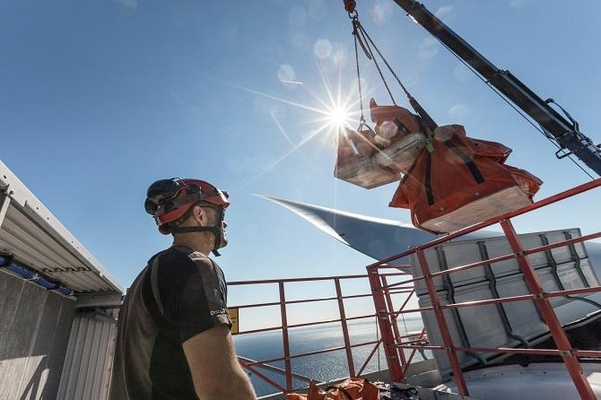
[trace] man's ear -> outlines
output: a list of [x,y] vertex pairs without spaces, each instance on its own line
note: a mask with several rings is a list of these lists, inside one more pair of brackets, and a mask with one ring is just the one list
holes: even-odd
[[201,222],[201,223],[206,221],[207,216],[205,210],[201,207],[197,205],[195,205],[194,207],[193,205],[192,215],[196,221]]

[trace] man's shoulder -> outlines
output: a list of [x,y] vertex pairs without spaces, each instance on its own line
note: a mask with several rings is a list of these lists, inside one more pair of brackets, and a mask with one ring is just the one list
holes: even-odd
[[149,263],[152,268],[157,268],[161,271],[171,271],[173,274],[177,272],[180,276],[206,269],[210,270],[214,269],[214,263],[209,257],[186,246],[173,246],[154,255]]
[[155,254],[150,259],[149,263],[157,262],[163,263],[171,261],[178,261],[182,262],[187,261],[194,261],[194,256],[196,252],[190,248],[185,246],[178,246],[174,245]]

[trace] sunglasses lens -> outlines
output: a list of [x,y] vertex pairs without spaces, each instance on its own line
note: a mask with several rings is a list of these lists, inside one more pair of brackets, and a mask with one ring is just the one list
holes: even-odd
[[145,211],[149,214],[153,215],[156,213],[157,209],[157,205],[150,200],[148,199],[146,199],[144,205]]
[[165,179],[154,182],[148,189],[147,194],[147,198],[151,201],[156,204],[160,204],[163,200],[171,199],[176,196],[179,191],[180,187],[176,181],[172,179]]
[[144,206],[146,212],[152,215],[156,214],[159,205],[176,197],[180,190],[180,187],[178,183],[175,179],[162,179],[151,184],[147,191],[147,197]]

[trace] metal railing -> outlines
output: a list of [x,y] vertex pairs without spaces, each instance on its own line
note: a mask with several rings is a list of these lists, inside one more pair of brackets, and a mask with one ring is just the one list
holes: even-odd
[[[472,226],[440,238],[367,267],[374,298],[385,353],[392,381],[404,382],[410,362],[404,356],[404,349],[426,349],[446,354],[452,371],[451,375],[460,395],[470,395],[460,360],[460,354],[503,354],[554,355],[562,360],[581,399],[592,400],[596,398],[581,366],[580,359],[584,357],[601,358],[601,351],[576,349],[571,344],[551,302],[553,298],[587,294],[601,291],[600,286],[582,287],[567,290],[560,286],[559,290],[545,290],[528,256],[561,247],[601,238],[601,232],[591,234],[529,249],[525,249],[512,223],[512,219],[521,215],[583,193],[601,186],[601,178],[537,202],[527,207]],[[554,349],[497,347],[486,348],[465,346],[455,342],[451,333],[449,314],[461,308],[497,305],[522,301],[533,301],[540,318],[548,328],[548,333],[556,345]],[[521,295],[493,297],[489,299],[460,302],[444,302],[435,285],[435,279],[442,279],[459,272],[511,259],[517,262],[529,293]],[[432,271],[425,255],[426,251],[494,224],[500,225],[512,252],[508,254],[440,271]],[[443,343],[425,345],[405,340],[394,328],[396,319],[403,314],[432,312]],[[425,284],[431,306],[407,309],[407,299],[403,299],[400,307],[396,308],[393,301],[393,294],[401,288],[418,283]],[[392,267],[388,263],[409,256],[416,260],[421,276],[399,282],[389,283],[385,272]]]
[[[289,392],[306,388],[309,382],[323,383],[325,378],[296,370],[293,362],[320,355],[324,362],[344,363],[346,368],[342,376],[328,377],[326,381],[361,376],[387,366],[379,366],[381,342],[375,320],[375,313],[368,277],[364,275],[331,276],[304,278],[227,282],[231,298],[240,293],[239,299],[234,298],[230,307],[238,312],[238,331],[235,336],[239,362],[247,372],[273,389],[272,394]],[[241,354],[238,343],[244,337],[251,338],[271,334],[271,347],[281,349],[281,354],[275,357],[258,359]],[[324,341],[324,347],[307,350],[294,345],[291,334],[298,331],[298,338],[302,338],[304,333],[324,328],[333,329],[341,340],[340,344],[333,346]],[[373,337],[353,336],[353,329],[359,323],[373,332]],[[252,288],[258,289],[262,297],[267,297],[266,301],[258,301],[256,295],[242,295]],[[408,272],[396,270],[386,276],[407,276]],[[293,308],[309,306],[312,310],[309,315]],[[331,354],[343,352],[344,356],[328,360]],[[399,291],[411,294],[414,288],[404,288]],[[314,295],[321,292],[321,297]],[[265,318],[264,313],[271,313]]]

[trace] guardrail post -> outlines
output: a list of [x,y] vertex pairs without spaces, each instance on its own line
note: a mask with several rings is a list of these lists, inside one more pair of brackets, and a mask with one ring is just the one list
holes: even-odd
[[354,362],[351,345],[350,338],[344,305],[343,297],[339,278],[334,278],[335,285],[338,305],[342,328],[346,354],[349,370],[349,374],[351,377],[355,377],[355,371]]
[[460,365],[446,320],[444,316],[435,286],[432,278],[430,269],[426,258],[422,249],[417,249],[416,252],[431,302],[434,313],[442,338],[451,366],[454,375],[454,379],[460,395],[469,395],[468,389],[462,373]]
[[405,377],[401,367],[397,348],[392,330],[392,320],[387,309],[384,288],[381,284],[377,266],[373,267],[368,267],[368,276],[373,296],[374,304],[376,311],[376,316],[381,335],[389,371],[391,378],[394,382],[403,382]]
[[285,295],[284,282],[278,282],[280,299],[280,305],[282,325],[282,335],[284,355],[285,375],[286,384],[286,388],[289,393],[293,389],[292,382],[292,372],[290,354],[290,347],[288,331],[288,327],[286,307],[286,300]]
[[[394,336],[396,339],[395,343],[400,343],[403,341],[400,332],[398,328],[398,315],[395,310],[395,309],[389,289],[385,293],[385,298],[388,309],[390,313],[394,313],[390,317],[391,324],[393,331]],[[405,356],[405,352],[403,348],[398,348],[397,352],[400,358],[401,366],[407,366],[407,360]],[[385,275],[380,276],[383,287],[388,287],[388,282]],[[406,367],[402,370],[406,372]]]
[[533,296],[535,305],[542,315],[547,326],[578,392],[583,400],[594,400],[596,397],[581,367],[577,357],[573,353],[573,349],[549,300],[538,277],[524,253],[524,249],[510,220],[504,218],[500,223],[518,263],[530,292]]

